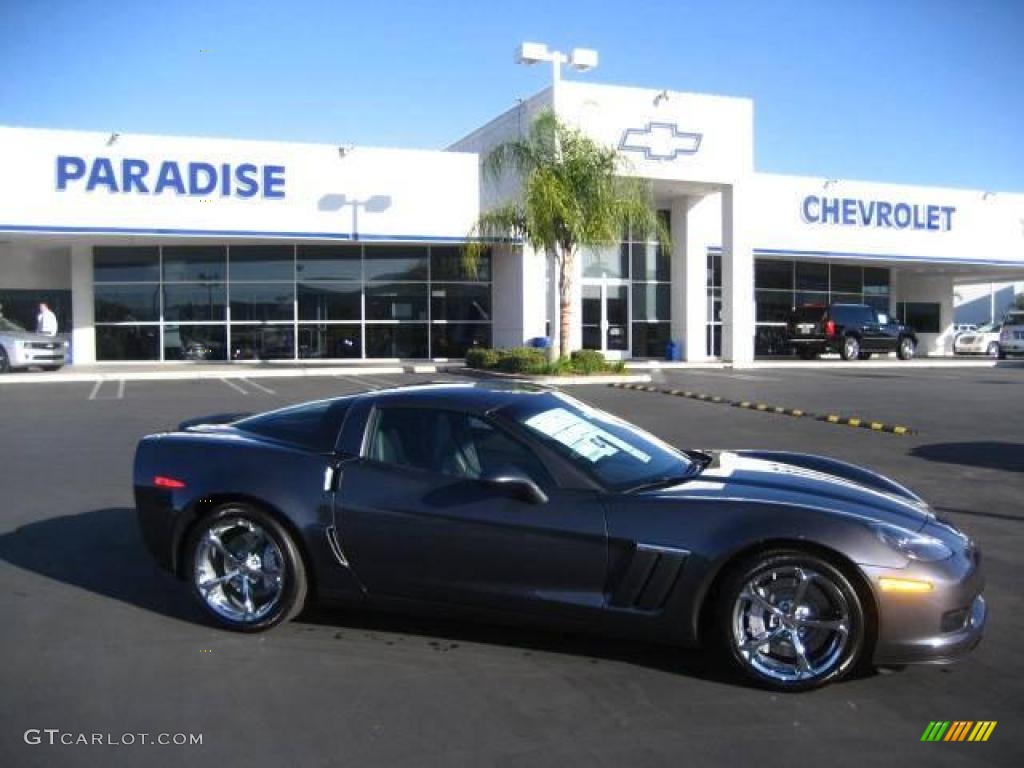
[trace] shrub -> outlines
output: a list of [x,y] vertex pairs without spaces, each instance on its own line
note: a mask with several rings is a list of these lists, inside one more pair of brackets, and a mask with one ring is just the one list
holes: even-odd
[[517,347],[498,351],[499,357],[497,368],[503,372],[514,373],[533,373],[543,369],[547,363],[546,352],[541,349],[525,347]]
[[486,369],[492,369],[497,367],[500,357],[500,351],[488,348],[475,347],[468,350],[465,355],[465,361],[467,366],[471,368]]
[[607,370],[609,365],[600,351],[594,350],[578,350],[571,353],[571,361],[573,370],[585,374],[591,374]]

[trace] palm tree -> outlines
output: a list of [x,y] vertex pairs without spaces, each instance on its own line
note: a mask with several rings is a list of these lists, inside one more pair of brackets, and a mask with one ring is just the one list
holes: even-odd
[[495,182],[508,172],[516,174],[521,184],[519,198],[480,214],[466,248],[466,260],[472,265],[490,242],[513,239],[522,240],[537,252],[543,252],[557,269],[559,309],[559,357],[568,357],[572,291],[575,261],[581,249],[615,244],[627,228],[646,237],[655,235],[664,248],[668,246],[669,234],[652,206],[651,190],[647,181],[619,176],[621,159],[613,147],[603,147],[579,131],[563,124],[551,110],[544,110],[532,123],[528,135],[494,146],[482,163],[485,180]]

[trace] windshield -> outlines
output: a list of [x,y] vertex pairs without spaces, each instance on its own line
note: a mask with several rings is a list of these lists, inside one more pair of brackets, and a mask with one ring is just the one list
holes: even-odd
[[1004,324],[1009,325],[1020,325],[1024,324],[1024,312],[1008,312],[1004,319]]
[[988,323],[980,326],[977,330],[978,333],[987,333],[997,331],[1000,329],[1000,324],[996,323]]
[[8,319],[0,317],[0,331],[19,332],[25,332],[25,329],[16,323]]
[[502,416],[508,416],[586,473],[611,490],[624,491],[648,485],[680,481],[697,472],[696,465],[684,454],[650,434],[612,416],[559,393],[553,393],[551,397],[524,400],[502,410]]

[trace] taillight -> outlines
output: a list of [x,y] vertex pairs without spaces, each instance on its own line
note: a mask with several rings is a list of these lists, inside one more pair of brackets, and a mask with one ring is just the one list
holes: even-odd
[[153,485],[160,488],[175,489],[185,488],[186,486],[185,482],[171,477],[157,475],[153,479]]
[[833,320],[829,319],[825,325],[825,335],[831,337],[836,335],[836,326]]

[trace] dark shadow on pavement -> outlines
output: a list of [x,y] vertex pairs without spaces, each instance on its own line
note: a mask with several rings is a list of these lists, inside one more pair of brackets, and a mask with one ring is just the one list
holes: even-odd
[[930,461],[1015,472],[1024,472],[1024,443],[1012,443],[992,441],[975,441],[971,442],[937,443],[917,446],[910,451],[910,455]]
[[158,567],[145,548],[139,532],[134,508],[109,508],[53,518],[25,525],[0,536],[0,559],[18,567],[79,588],[171,617],[192,622],[203,622],[202,610],[192,600],[184,584]]

